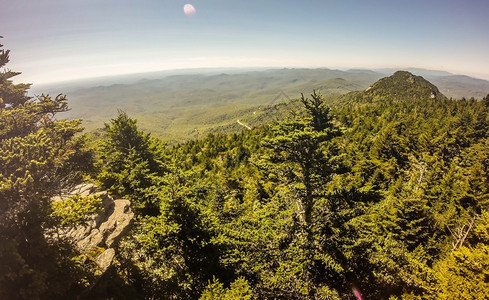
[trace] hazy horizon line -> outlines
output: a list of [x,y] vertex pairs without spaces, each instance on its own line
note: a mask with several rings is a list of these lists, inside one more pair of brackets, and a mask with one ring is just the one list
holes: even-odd
[[[98,76],[82,77],[71,79],[40,82],[30,82],[28,83],[39,87],[43,87],[55,85],[67,85],[99,80],[103,80],[124,79],[124,77],[132,77],[148,75],[165,75],[169,76],[182,74],[183,75],[188,75],[228,71],[232,71],[241,73],[243,72],[272,70],[291,69],[298,69],[317,70],[322,69],[344,71],[371,71],[383,74],[397,71],[398,70],[407,70],[437,73],[447,73],[443,75],[430,75],[433,76],[466,76],[482,80],[489,81],[489,78],[487,78],[473,74],[455,73],[441,69],[433,69],[414,67],[381,67],[377,68],[361,67],[343,67],[339,66],[329,67],[287,66],[282,67],[276,66],[254,66],[252,67],[203,67],[187,68],[165,69],[153,71],[153,70],[112,74]],[[147,78],[150,79],[158,79],[156,78]],[[142,79],[146,78],[138,78]]]

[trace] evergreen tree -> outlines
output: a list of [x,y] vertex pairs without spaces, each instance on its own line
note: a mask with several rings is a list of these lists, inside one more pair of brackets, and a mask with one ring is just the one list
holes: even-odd
[[126,197],[130,199],[135,209],[143,214],[150,215],[157,215],[159,211],[156,194],[159,180],[158,177],[164,175],[166,168],[164,162],[165,160],[163,152],[164,144],[150,136],[150,134],[144,133],[137,128],[137,121],[131,118],[124,112],[120,112],[118,116],[105,125],[107,138],[102,144],[100,151],[100,158],[101,170],[98,179],[102,187],[106,189],[112,194],[119,197]]
[[265,140],[264,144],[270,151],[266,160],[258,161],[258,165],[270,179],[276,181],[272,199],[265,207],[269,219],[257,220],[264,223],[254,236],[262,236],[269,241],[263,250],[273,262],[265,267],[260,276],[269,291],[268,296],[279,295],[288,298],[318,298],[322,292],[329,293],[329,279],[343,270],[331,252],[325,251],[329,242],[321,237],[320,233],[326,226],[318,216],[327,215],[323,210],[333,209],[325,198],[326,194],[325,185],[331,179],[337,168],[335,148],[327,144],[341,132],[332,123],[330,112],[321,94],[314,92],[311,99],[302,96],[301,100],[306,111],[306,116],[295,116],[279,123],[273,127],[271,136]]
[[220,267],[219,258],[219,247],[215,241],[216,237],[217,221],[213,213],[205,208],[204,204],[200,203],[200,197],[205,197],[205,191],[201,190],[190,172],[184,172],[173,166],[166,175],[162,178],[163,184],[158,194],[160,207],[160,213],[156,216],[147,216],[140,218],[133,231],[133,235],[122,241],[123,259],[132,260],[137,269],[135,273],[142,277],[143,292],[147,298],[178,299],[196,299],[204,290],[208,281],[215,275],[224,276],[226,272]]
[[[56,120],[54,115],[67,110],[67,101],[64,95],[59,95],[54,99],[47,95],[41,95],[35,100],[26,95],[29,84],[14,84],[11,78],[19,73],[3,69],[0,73],[0,299],[53,299],[66,297],[69,292],[74,292],[83,287],[77,273],[79,270],[70,258],[76,254],[68,243],[53,237],[50,232],[57,224],[51,216],[51,198],[79,182],[84,172],[89,171],[92,161],[91,151],[87,149],[83,138],[74,138],[75,134],[82,131],[79,120]],[[3,68],[9,59],[9,50],[0,50],[0,67]]]
[[302,101],[308,113],[307,117],[297,117],[281,122],[273,128],[273,136],[267,140],[265,145],[273,150],[270,160],[279,169],[284,171],[283,176],[295,195],[297,208],[297,217],[300,227],[306,232],[310,231],[312,223],[312,216],[315,200],[320,196],[324,180],[329,178],[334,171],[334,165],[331,160],[331,153],[325,153],[323,144],[339,134],[339,130],[332,125],[329,109],[325,104],[322,95],[315,92],[311,95],[312,99],[302,97]]

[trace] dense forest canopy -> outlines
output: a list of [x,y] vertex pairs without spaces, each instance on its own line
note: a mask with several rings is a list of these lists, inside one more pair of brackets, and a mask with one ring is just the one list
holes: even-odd
[[[11,78],[19,73],[3,70],[0,75],[0,299],[58,299],[75,298],[100,299],[361,299],[483,299],[489,292],[489,97],[482,100],[448,99],[428,81],[407,72],[398,72],[375,83],[365,91],[351,92],[328,103],[318,90],[291,101],[298,109],[287,113],[287,117],[250,129],[242,128],[231,134],[212,134],[180,144],[169,145],[138,128],[137,121],[124,112],[106,123],[104,131],[95,135],[81,135],[80,120],[56,120],[56,114],[68,109],[65,95],[27,97],[27,84],[13,84]],[[52,199],[80,182],[93,182],[113,195],[130,200],[135,215],[131,228],[119,242],[111,268],[99,275],[93,261],[107,245],[101,245],[83,254],[67,236],[58,234],[86,221],[85,215],[97,214],[101,206],[98,199],[78,196],[60,204]],[[0,50],[0,68],[8,62],[9,51]]]
[[9,51],[1,49],[0,54],[0,92],[0,299],[53,299],[80,292],[85,286],[78,280],[86,272],[71,259],[78,255],[69,240],[55,238],[54,234],[61,221],[51,214],[51,198],[66,189],[81,181],[93,166],[93,150],[87,147],[84,137],[73,137],[83,130],[80,120],[57,120],[55,115],[68,109],[66,96],[62,95],[52,97],[44,94],[34,98],[27,96],[28,84],[13,84],[11,78],[19,74],[3,68],[9,62]]

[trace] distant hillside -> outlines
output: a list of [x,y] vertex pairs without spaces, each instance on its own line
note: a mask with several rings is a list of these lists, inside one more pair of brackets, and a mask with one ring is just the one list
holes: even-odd
[[422,77],[414,75],[407,71],[397,71],[391,76],[381,79],[365,90],[366,94],[373,99],[378,98],[386,98],[398,100],[426,100],[430,99],[437,100],[446,99],[446,97],[441,93],[437,87]]
[[276,104],[300,97],[301,93],[310,94],[314,89],[319,90],[327,97],[341,95],[351,91],[364,89],[382,75],[374,72],[356,71],[345,71],[325,69],[281,69],[277,70],[251,71],[240,73],[198,74],[183,74],[167,76],[160,79],[143,79],[131,84],[114,84],[106,86],[98,86],[63,92],[68,94],[72,110],[62,116],[69,118],[82,118],[88,131],[103,127],[103,123],[116,116],[118,110],[123,110],[139,120],[141,128],[165,139],[178,140],[196,137],[197,133],[209,132],[215,129],[232,128],[237,125],[237,120],[249,120],[254,126],[258,119],[265,123],[269,122],[265,118],[274,118],[266,112]]
[[483,98],[489,94],[489,81],[478,79],[471,77],[463,75],[451,75],[449,76],[442,76],[434,78],[426,77],[429,80],[438,86],[438,87],[446,96],[451,97],[455,99],[460,99],[464,97],[468,99],[472,97],[479,99]]
[[407,71],[397,71],[392,75],[381,79],[374,83],[363,91],[351,92],[340,97],[338,102],[341,103],[352,101],[380,102],[385,100],[392,101],[403,101],[412,100],[416,101],[431,100],[445,100],[448,98],[441,93],[437,87],[422,77],[414,75]]
[[[67,93],[71,110],[60,116],[68,118],[82,118],[88,131],[103,127],[103,123],[116,116],[118,110],[123,110],[133,117],[138,119],[140,127],[164,139],[181,141],[215,130],[231,130],[237,126],[237,120],[250,122],[256,125],[260,122],[267,122],[272,116],[267,109],[275,104],[300,97],[300,93],[309,94],[315,89],[330,99],[354,91],[362,91],[393,70],[380,70],[376,71],[355,69],[345,71],[324,69],[295,69],[243,70],[205,70],[198,74],[188,71],[176,74],[166,73],[155,73],[100,79],[98,86],[96,80],[68,84],[41,90],[38,86],[34,93],[48,92],[52,94]],[[435,94],[444,94],[448,97],[473,97],[481,98],[489,93],[489,82],[465,76],[452,75],[446,72],[418,70],[424,77],[440,88]]]
[[[417,75],[422,76],[438,87],[441,92],[447,97],[457,99],[466,98],[468,99],[472,97],[480,100],[489,94],[489,81],[464,75],[457,75],[444,71],[430,70],[415,68],[407,68],[405,70]],[[396,69],[381,69],[376,71],[383,74],[390,75],[397,71]]]

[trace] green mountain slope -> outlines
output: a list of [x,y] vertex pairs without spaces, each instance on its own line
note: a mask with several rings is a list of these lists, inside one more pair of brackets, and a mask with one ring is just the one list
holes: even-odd
[[[29,85],[14,85],[8,80],[0,81],[0,90],[6,102],[0,108],[0,189],[0,271],[0,299],[352,299],[360,294],[370,299],[471,299],[488,294],[487,276],[489,254],[489,97],[482,101],[446,99],[434,85],[420,77],[401,71],[375,82],[367,91],[351,92],[336,99],[325,99],[316,91],[307,98],[291,101],[285,88],[267,103],[240,103],[229,86],[221,88],[232,94],[221,103],[205,96],[202,103],[177,97],[163,101],[169,107],[147,106],[153,92],[159,88],[149,84],[134,91],[125,85],[95,88],[100,98],[90,100],[96,114],[104,106],[104,89],[119,88],[134,93],[132,99],[113,98],[113,105],[131,104],[147,123],[167,122],[165,134],[172,132],[188,142],[169,144],[139,129],[138,122],[123,112],[109,122],[102,135],[75,137],[80,130],[78,121],[58,120],[58,113],[67,110],[65,97],[30,99],[25,95]],[[101,217],[90,214],[95,211],[108,215],[120,210],[97,197],[49,200],[82,180],[94,181],[111,195],[125,199],[124,208],[134,214],[134,220],[114,247],[98,240],[97,233],[108,233],[107,221],[94,231],[93,244],[85,250],[64,234],[89,219],[98,224]],[[191,87],[214,88],[218,82],[232,84],[233,76],[222,74],[213,77],[185,78],[205,82]],[[167,88],[178,96],[186,92],[181,79],[170,78]],[[256,84],[272,85],[261,82],[233,82],[251,89],[246,95],[257,93]],[[341,77],[333,77],[323,81],[345,87],[350,81]],[[297,75],[292,81],[302,87],[304,78]],[[6,80],[17,73],[0,73]],[[204,134],[208,132],[233,134]]]
[[[484,280],[489,260],[487,232],[489,221],[488,159],[489,105],[484,101],[431,99],[431,92],[437,91],[432,84],[407,72],[400,72],[372,84],[372,92],[354,92],[346,95],[329,112],[324,101],[303,101],[302,115],[292,116],[275,124],[233,134],[214,134],[154,151],[152,147],[146,148],[162,175],[148,168],[153,165],[143,158],[142,151],[131,151],[133,145],[122,147],[124,154],[112,146],[134,139],[132,135],[117,134],[114,120],[101,149],[104,169],[99,179],[108,190],[126,191],[121,195],[143,205],[158,208],[150,217],[139,211],[140,219],[121,249],[128,261],[122,263],[124,280],[111,280],[111,291],[130,291],[148,298],[231,299],[233,295],[245,295],[249,299],[352,299],[358,292],[368,299],[470,299],[489,290]],[[271,114],[290,111],[299,100],[270,107]],[[374,91],[383,101],[370,101]],[[145,136],[134,128],[135,136]]]
[[441,93],[437,87],[422,77],[414,75],[406,71],[396,71],[393,75],[381,79],[376,82],[363,91],[350,93],[341,97],[340,103],[347,101],[364,101],[369,102],[392,101],[402,101],[415,100],[419,101],[426,100],[446,100],[447,98]]
[[421,100],[432,99],[437,100],[446,99],[446,97],[439,91],[437,87],[420,76],[416,76],[406,71],[398,71],[391,76],[381,79],[366,89],[365,94],[373,99],[382,98],[388,98],[396,100]]
[[365,89],[372,82],[378,79],[381,75],[373,72],[355,71],[344,71],[325,69],[282,69],[278,70],[254,71],[241,73],[199,74],[171,75],[161,79],[143,79],[131,84],[118,84],[67,91],[72,110],[63,115],[68,118],[82,118],[88,131],[103,127],[104,122],[117,115],[118,110],[122,110],[137,118],[142,129],[148,131],[164,139],[179,141],[195,137],[197,132],[207,132],[215,128],[229,128],[237,125],[237,120],[243,121],[247,119],[264,120],[268,108],[278,103],[295,98],[302,93],[307,94],[317,88],[326,96],[337,96],[352,91]]
[[[82,118],[84,125],[88,131],[103,127],[103,123],[117,115],[118,110],[122,110],[137,118],[142,129],[166,140],[183,141],[216,130],[233,130],[240,127],[236,120],[251,122],[252,127],[265,120],[270,114],[265,113],[269,106],[298,97],[301,93],[308,94],[314,90],[319,90],[330,101],[336,97],[354,91],[362,91],[371,86],[370,92],[373,97],[379,97],[376,89],[394,84],[398,88],[383,92],[388,96],[398,94],[397,89],[405,90],[413,97],[430,97],[432,92],[442,98],[440,91],[429,83],[423,83],[422,78],[402,72],[390,79],[385,79],[373,85],[372,84],[392,71],[383,69],[383,73],[365,70],[296,69],[274,69],[270,70],[225,70],[203,71],[199,74],[184,73],[171,75],[167,73],[143,74],[129,78],[114,78],[112,82],[121,82],[117,84],[109,84],[110,79],[101,79],[99,86],[94,86],[96,81],[87,82],[87,88],[81,83],[70,88],[64,85],[63,90],[51,88],[44,92],[55,94],[62,92],[68,95],[72,110],[62,115],[68,118]],[[455,76],[445,72],[432,72],[425,70],[418,70],[427,77],[436,85],[441,84],[444,88],[439,90],[452,98],[451,90],[470,99],[471,92],[482,96],[486,82],[489,90],[489,82],[468,77]],[[427,87],[427,95],[419,94],[413,86]],[[410,81],[416,82],[409,91]]]
[[[445,71],[429,70],[417,68],[408,68],[404,70],[417,75],[422,76],[438,87],[445,96],[457,99],[466,98],[468,99],[473,97],[477,99],[483,99],[489,92],[489,81],[464,75],[451,74],[451,73]],[[381,69],[376,71],[382,74],[389,75],[395,73],[397,69]]]

